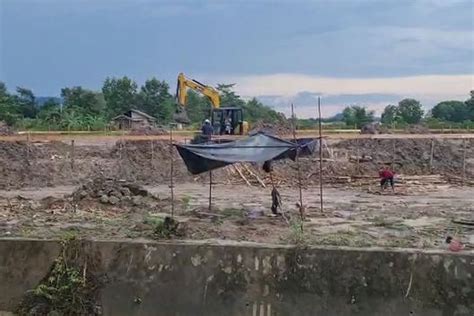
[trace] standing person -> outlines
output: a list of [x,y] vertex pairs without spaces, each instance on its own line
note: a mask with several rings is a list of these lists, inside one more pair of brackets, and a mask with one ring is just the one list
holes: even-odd
[[207,140],[210,140],[213,133],[213,129],[212,127],[209,119],[206,119],[203,124],[201,130],[203,138]]
[[380,183],[382,192],[383,191],[389,182],[392,189],[393,192],[394,190],[394,175],[395,173],[387,166],[383,167],[379,170],[379,177],[381,178]]
[[225,134],[232,134],[232,124],[230,116],[229,118],[228,116],[225,120]]

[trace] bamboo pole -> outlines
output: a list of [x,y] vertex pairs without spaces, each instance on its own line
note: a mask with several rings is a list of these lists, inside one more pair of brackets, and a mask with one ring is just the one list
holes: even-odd
[[150,141],[151,157],[151,162],[153,168],[154,153],[154,141],[152,140]]
[[463,150],[462,167],[462,186],[466,185],[465,184],[466,162],[466,152],[467,150],[466,141],[464,138],[462,142],[463,146]]
[[322,169],[323,171],[322,164],[323,161],[322,156],[322,123],[321,110],[321,106],[320,97],[318,97],[318,106],[319,126],[319,172],[320,200],[320,210],[322,213],[324,209],[323,206],[323,182]]
[[293,139],[296,146],[296,154],[295,159],[297,166],[298,190],[299,188],[299,203],[301,223],[301,230],[303,230],[303,222],[305,218],[303,202],[302,189],[301,176],[299,158],[299,146],[297,145],[296,132],[296,117],[294,111],[294,106],[292,102],[291,106],[292,122],[292,127]]
[[174,171],[173,152],[173,126],[174,125],[170,124],[170,136],[169,140],[170,144],[169,143],[170,149],[170,183],[171,203],[171,216],[173,219],[174,215],[174,207],[175,209],[174,200]]
[[434,149],[434,140],[432,137],[431,141],[430,152],[430,159],[429,163],[430,173],[433,173],[433,165]]
[[391,167],[392,171],[394,168],[394,161],[395,157],[396,145],[396,141],[394,138],[392,141],[392,152]]
[[27,135],[26,146],[26,157],[27,165],[30,166],[30,134],[28,131]]
[[[212,175],[212,170],[210,170],[209,173],[209,195],[208,210],[211,211],[212,209],[212,186],[213,182]],[[209,141],[211,141],[212,137],[212,135],[209,136]]]
[[71,140],[71,169],[74,170],[75,158],[75,140],[73,140],[75,139]]

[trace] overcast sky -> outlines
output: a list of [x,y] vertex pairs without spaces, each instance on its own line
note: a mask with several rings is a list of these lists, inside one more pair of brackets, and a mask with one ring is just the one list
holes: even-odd
[[221,82],[236,83],[236,91],[246,98],[256,96],[266,103],[286,112],[291,102],[295,102],[298,116],[312,116],[317,95],[322,95],[325,116],[336,113],[349,104],[365,105],[380,112],[386,104],[396,102],[405,97],[416,97],[429,107],[444,99],[466,99],[470,90],[474,88],[474,1],[438,0],[400,0],[266,1],[260,0],[234,1],[90,0],[0,0],[0,79],[12,90],[17,86],[32,88],[36,95],[57,96],[62,87],[76,85],[98,90],[106,76],[130,76],[139,83],[152,76],[166,80],[174,87],[176,75],[181,71],[189,76],[210,84]]

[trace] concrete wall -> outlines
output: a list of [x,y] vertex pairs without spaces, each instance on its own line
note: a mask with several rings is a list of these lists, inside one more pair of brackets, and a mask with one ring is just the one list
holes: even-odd
[[[457,254],[438,252],[397,251],[324,248],[299,249],[291,247],[233,243],[212,245],[200,242],[186,243],[166,243],[95,241],[82,244],[83,251],[97,258],[97,271],[106,275],[107,281],[101,292],[101,302],[104,315],[253,315],[265,316],[276,315],[365,315],[426,315],[432,316],[463,315],[474,316],[474,252]],[[12,311],[24,292],[33,287],[47,274],[60,249],[59,243],[55,241],[4,239],[0,241],[0,311]]]

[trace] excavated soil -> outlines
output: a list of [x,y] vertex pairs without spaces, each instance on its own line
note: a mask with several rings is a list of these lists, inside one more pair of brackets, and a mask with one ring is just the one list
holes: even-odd
[[[474,168],[474,145],[467,140],[465,152],[461,141],[445,140],[434,140],[432,167],[430,171],[431,140],[362,140],[331,141],[324,152],[323,172],[325,208],[322,214],[319,208],[319,154],[299,159],[299,165],[290,160],[274,161],[272,176],[263,170],[261,164],[238,164],[214,171],[212,208],[208,210],[209,174],[194,176],[188,173],[179,155],[166,141],[120,141],[112,145],[83,143],[74,145],[58,142],[40,143],[0,142],[0,236],[15,236],[49,238],[59,238],[66,233],[73,233],[81,237],[104,238],[163,238],[163,219],[171,213],[170,166],[173,160],[174,198],[174,214],[183,232],[170,238],[201,239],[226,239],[278,243],[302,243],[319,245],[374,246],[430,248],[444,247],[443,241],[448,234],[474,243],[474,233],[472,226],[453,223],[456,218],[472,220],[473,209],[472,184]],[[384,164],[392,164],[399,175],[395,193],[378,191],[378,168]],[[271,217],[271,181],[281,193],[284,216]],[[303,202],[307,215],[304,232],[298,231],[298,173],[303,185]],[[466,186],[461,187],[450,179],[459,179],[465,160]],[[364,157],[358,164],[354,157]]]
[[[173,160],[173,174],[175,183],[200,182],[208,182],[208,174],[193,176],[187,170],[176,150],[170,147],[167,142],[142,140],[138,141],[127,140],[116,142],[114,146],[72,145],[60,142],[38,143],[14,142],[0,142],[0,189],[12,189],[26,187],[38,187],[64,185],[77,185],[98,175],[107,178],[114,178],[144,184],[168,184],[170,180],[171,156]],[[474,145],[467,139],[465,143],[466,149],[464,153],[462,140],[434,140],[432,167],[430,169],[431,141],[422,139],[388,140],[360,139],[358,140],[346,140],[330,143],[324,151],[323,178],[326,183],[345,182],[347,177],[377,177],[378,169],[384,164],[392,164],[397,173],[407,175],[440,174],[449,178],[459,179],[462,173],[464,156],[466,176],[466,181],[472,181],[474,174]],[[215,183],[237,184],[250,182],[251,184],[270,183],[270,175],[263,170],[261,164],[246,164],[231,166],[214,171],[213,178]],[[273,163],[273,180],[280,185],[294,185],[298,180],[298,170],[296,162],[285,160]],[[300,158],[300,177],[304,186],[319,182],[319,158],[316,152],[312,157]],[[370,160],[358,163],[351,157],[370,157]]]

